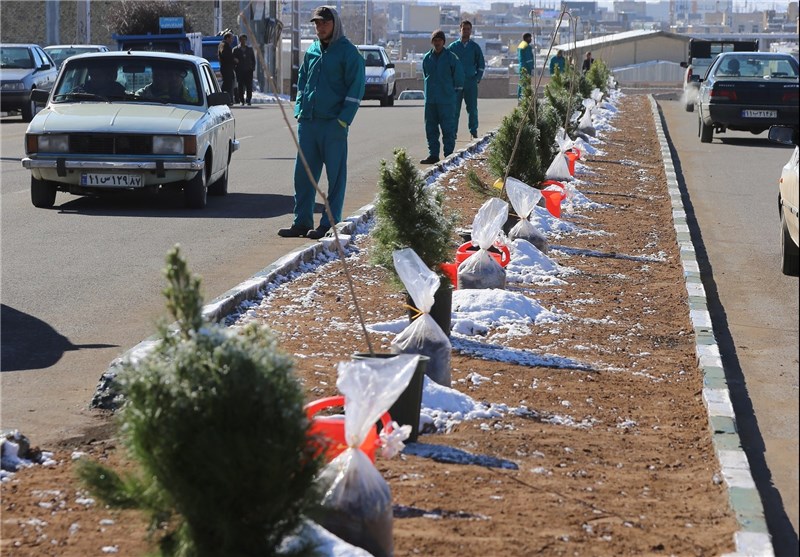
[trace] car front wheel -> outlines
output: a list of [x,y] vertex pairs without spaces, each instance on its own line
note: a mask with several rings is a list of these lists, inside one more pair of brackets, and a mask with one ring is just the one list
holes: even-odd
[[782,270],[783,274],[791,276],[796,276],[800,275],[800,248],[794,244],[790,235],[783,211],[781,211],[781,241],[782,263]]
[[229,165],[230,157],[229,153],[228,158],[223,175],[208,187],[208,194],[214,196],[222,196],[227,195],[228,191]]
[[22,106],[21,112],[22,118],[24,122],[30,122],[38,111],[38,108],[35,102],[29,98],[25,105]]
[[206,206],[207,196],[207,190],[205,170],[197,171],[195,176],[184,184],[184,198],[186,207],[190,209],[201,209]]
[[54,206],[57,190],[56,185],[52,182],[41,180],[31,177],[31,200],[33,205],[38,208],[51,208]]

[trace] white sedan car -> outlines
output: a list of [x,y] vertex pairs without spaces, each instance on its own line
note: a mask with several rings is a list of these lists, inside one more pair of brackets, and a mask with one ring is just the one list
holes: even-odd
[[800,205],[800,181],[798,177],[798,160],[800,156],[800,150],[798,146],[800,127],[774,126],[769,129],[769,140],[779,143],[796,146],[788,162],[783,167],[779,181],[778,204],[781,232],[782,272],[787,275],[796,276],[800,273],[800,231],[798,221],[798,209]]
[[169,53],[147,52],[111,52],[79,55],[64,62],[51,93],[41,92],[35,101],[48,103],[29,124],[25,139],[26,156],[21,163],[31,171],[31,200],[36,207],[48,208],[54,206],[57,190],[78,195],[96,195],[115,191],[172,188],[182,188],[187,208],[204,208],[207,194],[224,196],[227,192],[229,162],[240,144],[235,137],[235,126],[227,94],[221,91],[208,62],[203,58]]

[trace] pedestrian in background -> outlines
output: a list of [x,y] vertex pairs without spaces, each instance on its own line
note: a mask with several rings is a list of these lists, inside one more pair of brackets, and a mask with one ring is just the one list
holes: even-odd
[[299,73],[294,115],[298,122],[298,142],[314,180],[318,184],[324,164],[328,183],[327,199],[335,222],[330,221],[327,212],[323,212],[319,226],[313,230],[316,191],[298,153],[294,171],[294,219],[291,227],[279,229],[278,235],[284,237],[307,237],[313,239],[323,238],[332,226],[341,221],[347,180],[347,145],[348,129],[358,110],[365,88],[365,61],[356,47],[345,37],[338,13],[331,6],[320,6],[314,10],[311,20],[315,25],[317,39],[306,51]]
[[235,60],[231,46],[233,38],[233,34],[228,32],[223,35],[223,39],[218,46],[218,57],[220,65],[220,72],[222,76],[222,90],[230,95],[230,104],[234,103],[235,95],[234,88]]
[[519,75],[520,83],[518,86],[518,99],[522,97],[522,87],[523,69],[527,73],[528,79],[532,78],[534,69],[534,58],[532,44],[531,46],[532,37],[531,33],[524,33],[522,39],[522,40],[519,44],[517,50],[519,66]]
[[238,84],[237,95],[237,100],[242,106],[246,103],[251,106],[252,96],[252,89],[253,75],[256,65],[254,50],[247,43],[247,35],[243,34],[239,36],[239,45],[233,49],[233,55],[236,61],[235,67],[235,71]]
[[561,74],[563,74],[565,70],[566,65],[566,61],[563,55],[563,51],[558,50],[555,56],[551,59],[549,67],[550,75],[554,75],[556,68],[558,69]]
[[433,164],[439,161],[440,144],[439,137],[441,128],[442,145],[444,157],[449,156],[455,148],[456,128],[456,102],[464,83],[464,73],[461,62],[453,52],[445,48],[445,33],[440,29],[433,32],[431,38],[432,48],[424,55],[422,63],[425,99],[424,106],[424,120],[429,154],[427,158],[421,160],[420,164]]
[[478,109],[477,105],[478,93],[478,86],[483,76],[485,68],[485,60],[482,50],[478,44],[471,39],[472,25],[470,21],[465,20],[460,23],[461,38],[449,44],[449,50],[458,56],[464,73],[464,83],[463,90],[457,94],[455,117],[455,128],[457,137],[458,124],[463,100],[466,105],[468,116],[468,126],[472,138],[477,138],[478,123]]
[[582,65],[582,69],[583,73],[586,73],[591,67],[594,61],[591,52],[587,52],[583,61]]

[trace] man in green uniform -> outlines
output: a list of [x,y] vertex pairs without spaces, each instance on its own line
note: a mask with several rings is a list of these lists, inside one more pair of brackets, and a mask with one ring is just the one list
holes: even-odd
[[319,226],[313,230],[314,218],[313,213],[316,191],[298,154],[294,174],[294,219],[291,227],[279,229],[278,235],[284,237],[306,237],[314,239],[322,238],[332,226],[341,221],[347,178],[347,144],[348,130],[358,110],[365,89],[365,72],[364,59],[354,45],[344,36],[341,21],[335,9],[327,5],[316,8],[311,19],[315,26],[318,39],[306,51],[299,73],[294,116],[298,121],[298,143],[317,184],[324,164],[328,183],[327,199],[335,222],[330,222],[327,212],[323,212]]
[[[517,51],[518,56],[520,80],[522,79],[523,71],[524,69],[526,71],[529,78],[533,78],[534,64],[534,58],[532,44],[531,46],[532,37],[531,33],[525,33],[523,36],[523,40],[519,43]],[[518,85],[518,98],[522,98],[522,86]]]
[[439,135],[441,130],[443,152],[445,157],[449,156],[455,148],[456,126],[455,122],[456,102],[464,82],[464,71],[457,55],[444,47],[446,38],[443,30],[437,30],[432,33],[431,43],[433,48],[425,54],[422,62],[425,94],[424,117],[429,156],[421,160],[420,164],[433,164],[439,161],[440,144]]
[[464,72],[464,86],[462,92],[457,95],[455,117],[455,127],[457,133],[462,103],[462,99],[465,103],[468,116],[468,126],[472,138],[477,138],[478,120],[478,110],[477,106],[478,92],[478,86],[483,76],[485,68],[485,61],[483,53],[479,45],[471,39],[472,25],[470,21],[465,20],[460,23],[461,38],[449,44],[449,50],[458,56]]

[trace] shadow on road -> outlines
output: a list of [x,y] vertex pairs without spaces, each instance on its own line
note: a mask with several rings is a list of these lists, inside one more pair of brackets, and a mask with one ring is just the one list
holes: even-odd
[[[718,344],[727,383],[735,413],[737,427],[743,450],[747,456],[753,478],[761,498],[767,524],[776,555],[797,555],[800,548],[797,535],[785,510],[784,502],[779,491],[775,488],[765,457],[765,444],[748,391],[746,380],[739,359],[724,305],[722,304],[707,251],[686,184],[678,154],[670,141],[670,150],[693,244],[696,250],[696,256],[707,298],[708,308],[713,324],[714,335]],[[779,146],[764,139],[732,138],[725,141],[750,146],[773,147]],[[669,132],[666,120],[662,118],[663,127],[669,139]]]
[[0,330],[2,334],[0,338],[0,372],[40,369],[48,368],[58,362],[65,352],[74,350],[117,347],[112,344],[91,344],[75,345],[45,322],[1,303],[0,308]]
[[62,193],[58,193],[56,210],[63,214],[78,214],[86,216],[104,216],[146,218],[195,218],[212,219],[216,218],[237,219],[261,219],[286,214],[292,215],[294,201],[291,195],[270,194],[230,193],[225,196],[217,197],[209,196],[207,206],[202,209],[185,209],[183,193],[178,191],[161,191],[156,194],[141,192],[117,192],[95,197],[89,196],[74,196]]

